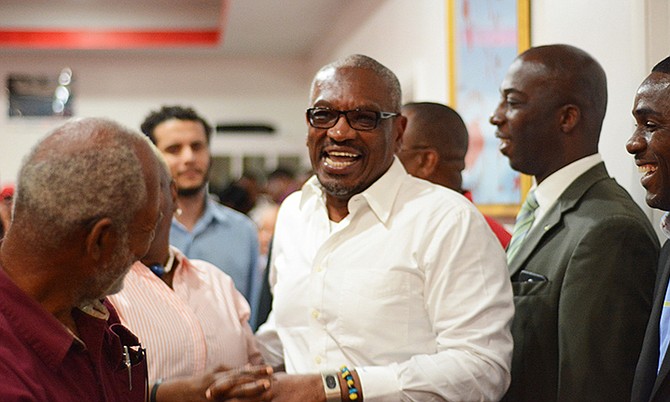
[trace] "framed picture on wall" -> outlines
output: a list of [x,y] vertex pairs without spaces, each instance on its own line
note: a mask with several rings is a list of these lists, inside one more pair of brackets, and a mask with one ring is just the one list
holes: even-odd
[[447,0],[448,13],[449,61],[450,104],[463,118],[468,128],[470,139],[463,180],[464,187],[472,192],[474,201],[483,213],[503,218],[515,216],[524,194],[530,186],[530,178],[512,170],[507,159],[498,151],[499,141],[495,137],[495,127],[489,123],[489,118],[500,100],[499,89],[508,67],[516,56],[530,45],[529,0]]
[[53,116],[68,117],[73,116],[73,86],[72,71],[68,68],[64,68],[59,73],[51,74],[37,74],[15,73],[7,75],[6,84],[9,108],[8,117],[49,117]]

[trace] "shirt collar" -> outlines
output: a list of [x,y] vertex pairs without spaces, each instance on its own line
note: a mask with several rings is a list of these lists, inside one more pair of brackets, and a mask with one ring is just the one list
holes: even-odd
[[[360,208],[363,202],[370,207],[380,221],[386,223],[390,215],[393,204],[395,200],[403,179],[408,174],[398,158],[394,157],[394,161],[388,170],[377,180],[370,186],[362,192],[351,197],[348,203],[349,214],[352,214]],[[320,197],[325,202],[324,191],[316,176],[313,176],[303,185],[300,205],[302,207],[307,200],[315,196]]]
[[89,302],[83,303],[79,306],[80,310],[86,314],[98,319],[106,321],[110,315],[109,311],[106,307],[101,301],[97,299]]
[[58,368],[73,344],[81,347],[81,344],[67,328],[35,300],[22,291],[7,275],[0,265],[0,293],[4,296],[0,298],[9,298],[13,302],[5,303],[0,303],[0,310],[19,338],[32,348],[41,359],[54,370]]
[[539,207],[542,211],[546,211],[553,205],[572,182],[588,170],[602,161],[601,155],[597,153],[578,160],[567,165],[548,176],[540,185],[534,184],[532,190],[534,190]]
[[216,220],[220,222],[225,222],[228,220],[228,216],[223,212],[221,208],[218,208],[216,201],[212,200],[208,195],[206,200],[205,210],[203,215],[202,220],[207,222],[211,220]]
[[663,233],[669,240],[670,238],[670,212],[665,212],[660,221],[660,226]]

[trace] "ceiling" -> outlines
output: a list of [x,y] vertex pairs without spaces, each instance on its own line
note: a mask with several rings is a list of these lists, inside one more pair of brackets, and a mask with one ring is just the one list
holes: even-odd
[[202,52],[234,56],[301,57],[309,56],[325,43],[333,43],[331,38],[345,35],[387,0],[123,0],[1,0],[0,5],[0,51],[27,51],[58,50],[75,51],[116,50],[156,50],[180,52]]

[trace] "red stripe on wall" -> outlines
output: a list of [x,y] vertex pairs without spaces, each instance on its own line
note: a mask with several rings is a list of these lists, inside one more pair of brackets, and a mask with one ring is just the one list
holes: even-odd
[[42,48],[63,49],[121,49],[155,47],[200,46],[211,46],[218,45],[222,34],[219,30],[187,31],[144,31],[134,30],[130,31],[78,30],[66,30],[62,31],[48,30],[0,30],[0,47]]

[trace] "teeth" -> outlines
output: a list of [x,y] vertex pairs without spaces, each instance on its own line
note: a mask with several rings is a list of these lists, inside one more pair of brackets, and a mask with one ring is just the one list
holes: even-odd
[[330,158],[331,157],[326,157],[325,159],[325,163],[330,166],[336,168],[343,168],[349,166],[355,162],[353,161],[335,161]]
[[329,152],[329,156],[330,155],[338,157],[348,157],[353,158],[358,156],[355,154],[345,152],[333,151],[334,152]]
[[640,173],[649,174],[654,173],[657,169],[657,167],[653,165],[647,164],[643,165],[638,166],[638,170]]

